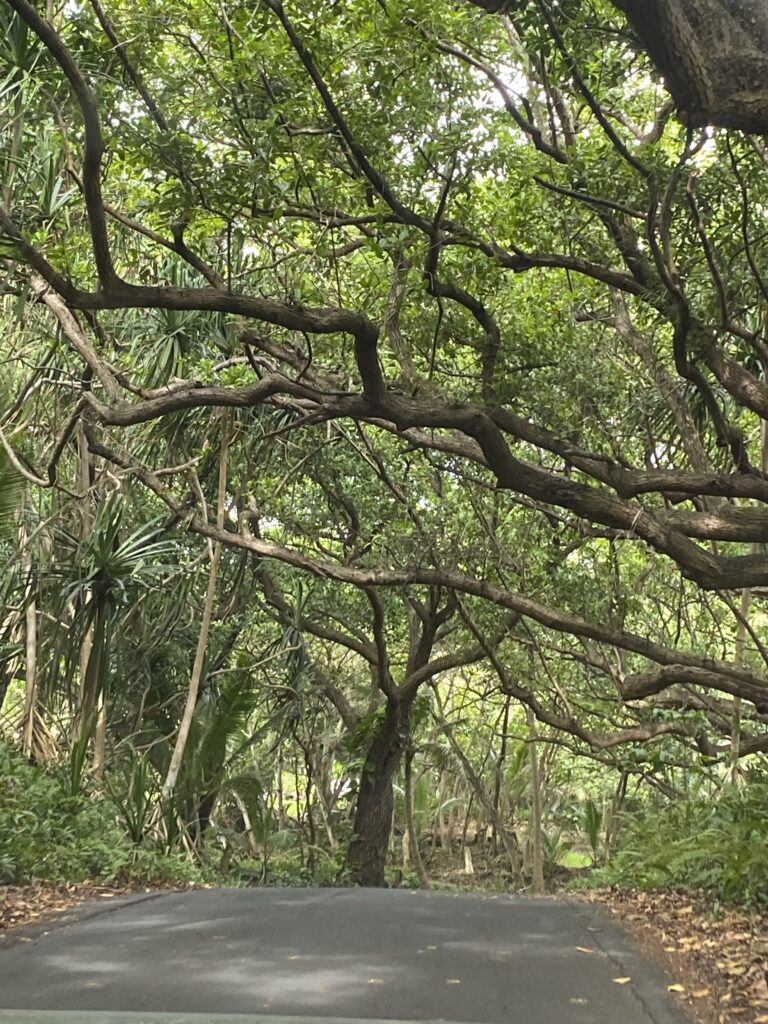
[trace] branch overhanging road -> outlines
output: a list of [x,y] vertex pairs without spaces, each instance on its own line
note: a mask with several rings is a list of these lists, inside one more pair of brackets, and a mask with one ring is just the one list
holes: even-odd
[[58,1024],[65,1021],[97,1024],[302,1024],[323,1017],[323,1024],[371,1021],[446,1021],[476,1024],[681,1024],[685,1020],[667,993],[664,977],[634,951],[614,925],[589,905],[506,896],[353,889],[222,889],[171,893],[82,908],[70,924],[37,926],[0,953],[0,1024]]

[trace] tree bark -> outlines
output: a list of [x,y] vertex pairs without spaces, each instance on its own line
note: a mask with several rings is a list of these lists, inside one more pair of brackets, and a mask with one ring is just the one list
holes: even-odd
[[385,884],[385,867],[391,831],[394,802],[393,785],[409,735],[413,695],[405,697],[388,697],[383,717],[370,746],[361,775],[353,828],[353,838],[349,846],[347,857],[347,867],[351,881],[362,886],[382,888]]
[[[203,673],[209,631],[212,619],[222,550],[222,542],[216,541],[214,545],[205,600],[202,614],[197,646],[186,701],[169,767],[162,789],[162,797],[166,801],[175,789],[192,723]],[[225,412],[221,426],[217,505],[217,525],[223,529],[225,508],[228,452],[229,448],[230,414]]]
[[409,865],[403,866],[412,866],[415,870],[419,879],[420,888],[429,890],[432,886],[421,855],[415,822],[414,813],[414,785],[412,768],[414,755],[414,750],[409,742],[405,756],[405,775],[404,782],[405,800],[406,834],[408,841]]
[[662,74],[676,104],[688,123],[697,127],[709,124],[757,133],[768,133],[768,5],[762,0],[614,0],[614,5],[624,12],[646,48],[655,66]]
[[25,611],[25,691],[22,736],[22,751],[27,758],[32,756],[35,718],[36,690],[37,644],[37,607],[32,592],[33,583],[31,557],[27,544],[26,531],[22,528],[19,539],[22,550],[21,566],[27,590]]
[[[656,68],[662,75],[676,105],[687,122],[694,126],[711,125],[762,134],[768,132],[768,7],[763,0],[612,0],[615,7],[625,14]],[[490,14],[504,13],[510,9],[509,0],[469,0]]]
[[541,779],[537,745],[537,739],[536,720],[532,710],[527,707],[526,711],[529,733],[529,752],[531,775],[531,804],[530,841],[532,872],[531,891],[533,895],[543,895],[545,891],[541,826]]

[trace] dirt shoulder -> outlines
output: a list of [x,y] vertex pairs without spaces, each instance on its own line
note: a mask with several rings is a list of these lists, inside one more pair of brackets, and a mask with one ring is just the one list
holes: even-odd
[[123,896],[157,892],[169,887],[140,884],[126,884],[108,885],[85,882],[56,884],[48,883],[14,886],[0,886],[0,940],[11,930],[22,926],[51,921],[87,901],[107,901]]
[[669,987],[696,1024],[768,1024],[768,913],[749,913],[719,906],[702,896],[660,890],[640,891],[596,890],[577,897],[602,905],[637,940],[647,955],[661,964],[670,979]]

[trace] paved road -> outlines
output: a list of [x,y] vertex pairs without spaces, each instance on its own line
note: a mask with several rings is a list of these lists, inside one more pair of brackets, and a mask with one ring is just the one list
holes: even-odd
[[[155,895],[143,899],[88,907],[77,921],[39,933],[0,952],[0,1024],[49,1020],[47,1013],[10,1011],[77,1011],[70,1020],[117,1024],[127,1018],[86,1011],[141,1011],[134,1021],[180,1021],[183,1014],[201,1014],[194,1024],[216,1019],[213,1014],[247,1015],[234,1021],[286,1017],[312,1017],[398,1021],[445,1021],[488,1024],[680,1024],[683,1020],[667,995],[664,979],[630,949],[613,925],[588,906],[499,896],[379,890],[224,889]],[[625,985],[615,984],[616,977],[633,979]]]

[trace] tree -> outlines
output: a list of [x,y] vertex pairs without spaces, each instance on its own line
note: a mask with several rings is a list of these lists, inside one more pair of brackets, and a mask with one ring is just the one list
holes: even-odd
[[[756,616],[741,613],[740,591],[759,603],[768,578],[768,488],[763,431],[768,412],[765,255],[762,221],[768,156],[760,138],[694,127],[710,108],[671,88],[690,123],[680,124],[627,20],[609,3],[519,3],[490,18],[471,5],[361,2],[327,7],[267,0],[255,7],[100,3],[43,17],[27,0],[6,0],[10,42],[3,53],[8,132],[1,218],[4,283],[30,349],[55,327],[57,380],[19,380],[5,447],[15,468],[34,486],[59,494],[66,486],[76,425],[102,471],[139,483],[177,525],[262,567],[275,563],[334,585],[332,601],[370,604],[345,630],[385,696],[384,712],[368,752],[377,774],[362,774],[352,862],[363,881],[381,881],[392,779],[399,764],[417,678],[467,655],[486,661],[505,693],[591,752],[671,737],[713,758],[768,749],[765,648]],[[227,515],[215,522],[210,448],[194,427],[211,407],[234,410],[240,424],[231,452]],[[46,440],[25,438],[19,427],[38,386],[49,399],[51,429]],[[405,671],[395,685],[383,629],[389,606]],[[536,678],[511,671],[521,649],[536,654]],[[440,610],[461,608],[461,629],[441,634]],[[635,30],[643,34],[637,8],[625,5]]]
[[768,12],[759,0],[706,0],[693,3],[676,0],[617,0],[616,6],[625,12],[641,38],[656,66],[667,82],[678,108],[695,127],[710,124],[764,134],[768,129],[768,119],[765,112],[768,92]]
[[[768,128],[765,111],[768,88],[768,63],[765,56],[768,45],[768,14],[760,0],[613,0],[614,6],[624,13],[672,94],[676,107],[688,124],[695,126],[714,125],[764,134]],[[505,0],[470,0],[489,13],[513,14],[526,5]],[[544,0],[537,3],[543,16],[551,21],[553,10]]]

